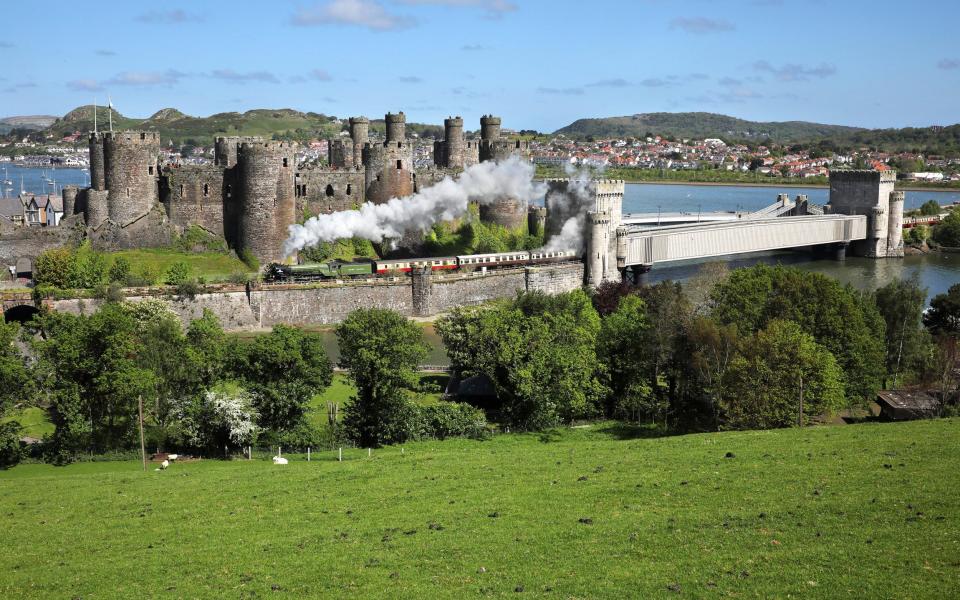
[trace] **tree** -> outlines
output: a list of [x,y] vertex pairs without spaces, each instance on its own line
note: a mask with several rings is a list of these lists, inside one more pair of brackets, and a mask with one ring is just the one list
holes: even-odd
[[933,228],[933,237],[936,242],[943,246],[953,248],[960,247],[960,210],[954,209],[941,221]]
[[923,316],[924,325],[935,335],[945,335],[960,336],[960,284],[953,284],[945,294],[939,294],[932,299],[930,308]]
[[932,199],[925,202],[920,206],[919,211],[921,215],[928,216],[934,216],[939,214],[942,209],[939,203],[935,200]]
[[649,371],[652,360],[646,334],[650,327],[646,312],[646,306],[642,299],[634,295],[628,295],[621,298],[616,310],[603,319],[598,340],[597,358],[604,367],[603,381],[609,389],[604,408],[606,416],[615,416],[638,422],[643,418],[656,421],[662,414],[667,405],[654,396],[649,381]]
[[820,344],[830,351],[844,370],[847,392],[852,403],[861,403],[872,398],[883,382],[885,373],[884,350],[885,324],[871,297],[824,275],[778,266],[757,265],[750,268],[736,270],[724,281],[715,287],[711,295],[714,304],[713,317],[723,324],[736,324],[741,335],[748,335],[764,328],[774,319],[790,320],[798,324]]
[[185,283],[191,279],[191,270],[188,264],[180,261],[174,263],[168,268],[164,282],[168,285],[180,285]]
[[739,355],[731,363],[724,376],[721,403],[725,427],[736,429],[762,429],[805,425],[811,417],[837,410],[844,405],[843,374],[832,354],[819,344],[796,323],[775,319],[763,330],[744,340]]
[[885,343],[887,372],[893,376],[893,388],[901,381],[900,375],[904,370],[918,372],[923,369],[924,358],[929,354],[929,337],[922,326],[922,317],[927,295],[926,289],[920,287],[918,279],[905,280],[897,279],[878,289],[874,294],[875,302],[886,325]]
[[300,329],[283,325],[276,325],[270,334],[259,336],[247,347],[244,359],[239,367],[241,374],[253,396],[253,405],[259,415],[259,423],[262,428],[279,431],[295,428],[304,416],[311,398],[328,387],[332,380],[332,368],[319,335],[305,332]]
[[179,418],[184,427],[186,440],[193,447],[215,452],[240,448],[250,443],[257,430],[256,422],[257,418],[251,395],[241,387],[234,385],[221,385],[181,404],[179,408]]
[[414,386],[417,366],[426,355],[428,348],[419,327],[394,311],[382,309],[360,309],[352,313],[337,327],[336,332],[341,354],[340,366],[348,370],[358,393],[345,408],[343,424],[348,436],[358,445],[373,446],[402,442],[410,435],[409,420],[412,409],[404,391]]
[[498,397],[496,409],[499,418],[516,429],[539,430],[576,419],[596,415],[605,388],[598,378],[599,366],[596,351],[596,343],[601,321],[585,292],[578,290],[570,293],[551,296],[540,294],[522,294],[512,302],[503,302],[494,306],[456,311],[449,317],[438,321],[437,330],[461,376],[483,374],[492,382]]
[[114,260],[109,269],[108,274],[109,281],[113,282],[117,282],[125,285],[131,274],[131,264],[129,260],[122,256],[117,256]]
[[[16,323],[5,323],[0,320],[0,418],[9,417],[14,408],[23,403],[30,403],[36,391],[31,371],[28,367],[24,357],[15,344],[19,328]],[[8,468],[18,463],[21,457],[20,446],[20,425],[15,419],[5,422],[0,422],[0,469]]]
[[[737,355],[740,342],[740,337],[735,324],[722,325],[710,318],[701,316],[693,318],[687,331],[687,347],[693,351],[690,357],[691,375],[696,378],[696,385],[691,387],[699,391],[698,398],[705,406],[713,428],[720,429],[720,406],[724,390],[723,385],[724,378],[731,363]],[[694,407],[694,418],[703,411]]]

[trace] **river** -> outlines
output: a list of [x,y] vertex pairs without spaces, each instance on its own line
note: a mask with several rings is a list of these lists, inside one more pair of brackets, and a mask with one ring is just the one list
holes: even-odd
[[[54,193],[54,184],[56,189],[55,194],[59,195],[64,185],[75,185],[79,187],[85,187],[89,185],[89,175],[85,170],[74,168],[42,169],[29,167],[24,167],[4,162],[0,164],[0,177],[11,180],[13,184],[1,186],[0,193],[4,197],[15,196],[21,191],[21,184],[24,191],[36,194],[43,194]],[[47,179],[51,179],[54,183],[47,183]]]

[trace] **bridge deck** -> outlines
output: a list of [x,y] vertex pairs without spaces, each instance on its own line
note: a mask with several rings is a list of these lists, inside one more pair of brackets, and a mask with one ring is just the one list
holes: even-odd
[[[730,222],[707,223],[665,226],[653,229],[626,227],[625,266],[650,265],[658,263],[818,245],[866,239],[867,220],[865,216],[826,215],[822,216],[802,216],[761,219],[746,219]],[[617,254],[623,254],[623,247]]]

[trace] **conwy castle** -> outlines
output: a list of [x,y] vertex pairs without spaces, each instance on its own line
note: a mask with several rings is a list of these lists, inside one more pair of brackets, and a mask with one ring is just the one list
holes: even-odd
[[[64,216],[80,215],[95,246],[109,248],[156,246],[167,244],[173,234],[195,225],[224,238],[238,254],[248,252],[262,262],[278,261],[288,226],[303,219],[304,214],[320,214],[355,208],[368,201],[378,203],[410,195],[477,162],[503,159],[513,154],[528,155],[528,143],[502,138],[500,117],[482,116],[479,141],[465,140],[462,117],[446,118],[444,140],[434,143],[434,167],[414,169],[412,142],[407,139],[404,113],[386,114],[386,134],[382,141],[369,140],[369,120],[363,116],[349,119],[349,139],[329,141],[329,166],[296,165],[296,144],[251,137],[217,137],[214,162],[206,165],[159,165],[160,139],[156,132],[132,131],[89,135],[91,188],[64,188]],[[527,226],[528,208],[525,202],[505,197],[480,209],[481,220],[515,229]]]

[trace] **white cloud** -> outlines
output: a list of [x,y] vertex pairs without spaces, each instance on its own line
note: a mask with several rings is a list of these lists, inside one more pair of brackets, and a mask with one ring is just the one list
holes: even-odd
[[329,25],[349,25],[367,28],[374,31],[387,31],[401,29],[412,26],[415,22],[411,17],[390,13],[377,0],[333,0],[308,8],[299,8],[290,21],[295,25],[302,26]]
[[736,30],[736,26],[731,22],[721,19],[715,19],[704,17],[677,17],[670,22],[670,29],[679,29],[688,33],[697,34],[706,34],[730,31]]
[[834,66],[824,63],[814,67],[810,67],[798,64],[790,63],[777,67],[764,60],[754,62],[753,68],[758,71],[773,74],[777,80],[790,82],[793,81],[804,81],[814,78],[823,78],[831,76],[837,72]]

